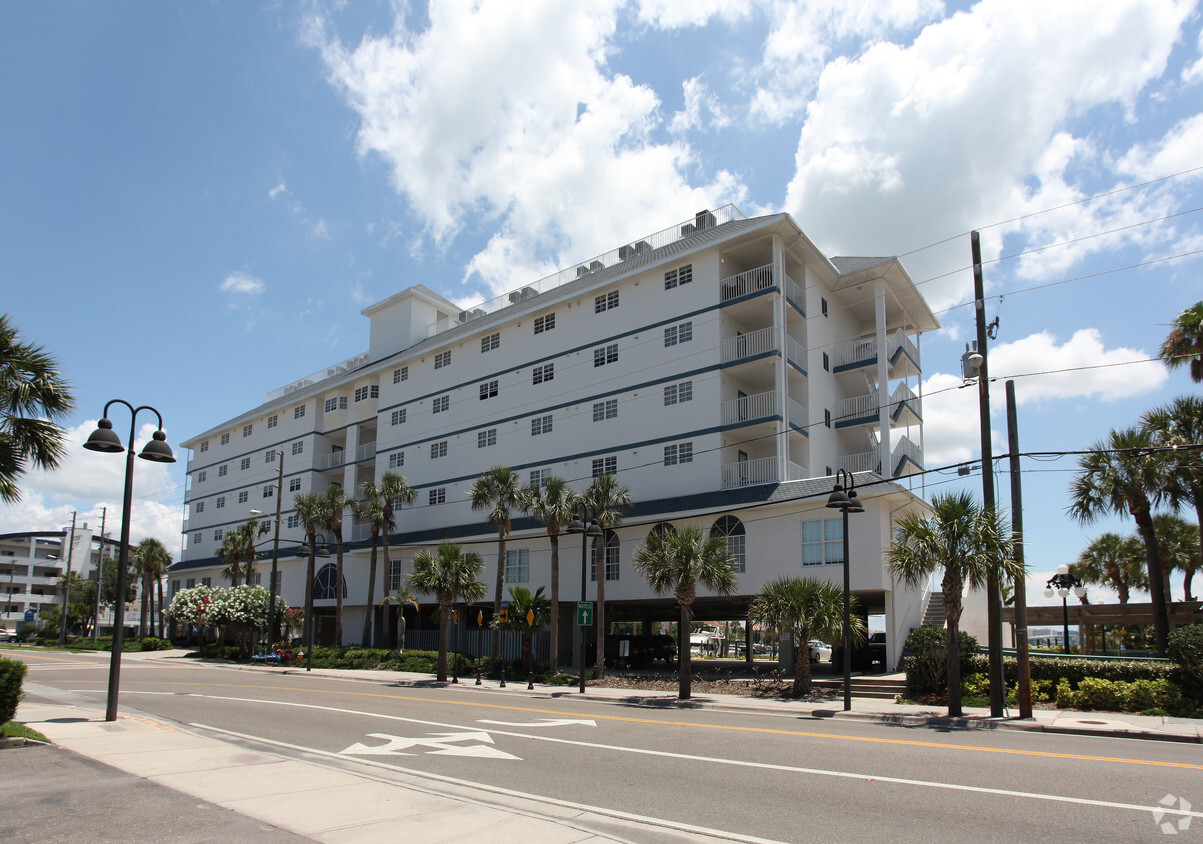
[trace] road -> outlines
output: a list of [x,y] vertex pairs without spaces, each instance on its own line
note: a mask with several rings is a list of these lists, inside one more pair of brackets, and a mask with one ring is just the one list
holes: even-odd
[[[318,757],[333,767],[410,781],[417,774],[428,787],[470,785],[497,794],[520,794],[548,803],[593,807],[615,816],[636,816],[674,827],[724,833],[728,837],[780,841],[999,841],[1165,840],[1151,812],[1169,794],[1203,808],[1203,755],[1195,744],[1009,731],[948,731],[784,714],[634,706],[580,699],[571,692],[530,694],[524,688],[401,686],[313,675],[282,674],[268,668],[240,669],[181,660],[123,661],[121,706],[283,755]],[[30,664],[26,693],[34,700],[90,699],[103,708],[108,656],[24,651],[18,655]],[[1203,818],[1193,818],[1194,826],[1181,834],[1203,836]]]

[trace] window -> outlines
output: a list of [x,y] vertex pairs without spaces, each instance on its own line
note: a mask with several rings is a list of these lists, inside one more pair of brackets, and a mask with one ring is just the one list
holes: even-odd
[[549,483],[551,476],[550,470],[544,469],[532,469],[529,474],[529,486],[534,487],[545,488]]
[[230,433],[223,433],[220,438],[220,444],[224,446],[228,444],[230,440]]
[[296,456],[302,454],[304,450],[304,441],[297,441],[292,443],[291,450],[292,455]]
[[830,360],[828,352],[822,352],[822,366],[824,371],[830,371]]
[[388,575],[389,591],[390,594],[403,586],[404,573],[402,567],[402,560],[389,560],[389,571]]
[[209,441],[201,441],[199,448],[199,453],[204,453],[208,451],[209,445]]
[[244,471],[250,468],[251,461],[251,457],[245,457],[240,460],[240,470]]
[[496,445],[497,439],[497,428],[493,428],[478,432],[478,448],[483,448]]
[[802,522],[801,528],[802,566],[843,563],[843,524],[841,518]]
[[222,509],[225,505],[225,496],[220,496],[216,498],[215,505],[217,509]]
[[243,504],[248,503],[249,491],[240,491],[238,494],[238,503]]
[[394,452],[389,455],[389,468],[392,469],[403,467],[405,462],[403,450],[400,452]]
[[431,506],[444,504],[446,500],[446,488],[435,488],[428,491],[428,505]]
[[552,432],[552,415],[546,415],[541,417],[536,417],[531,420],[531,436],[537,436]]
[[211,587],[212,583],[211,577],[201,577],[201,585],[208,587]]
[[832,419],[830,410],[825,408],[824,413],[824,423],[826,427],[831,428]]
[[214,541],[222,541],[224,537],[224,530],[219,528],[214,530],[213,537]]
[[197,471],[196,479],[197,483],[201,483],[206,481],[207,473],[205,470]]
[[403,408],[392,411],[391,416],[391,425],[395,426],[401,424],[405,423],[407,416],[407,408]]
[[828,315],[828,303],[826,299],[821,297],[821,312],[822,316],[827,317]]
[[498,349],[500,341],[500,333],[494,333],[481,338],[481,352],[485,353],[489,351]]
[[617,470],[616,460],[616,456],[607,456],[609,457],[594,459],[592,462],[592,477],[595,478],[605,474],[615,474]]
[[498,381],[494,379],[479,385],[479,396],[480,400],[484,400],[498,396]]
[[617,362],[618,358],[618,344],[614,343],[601,348],[595,349],[593,353],[594,359],[594,366],[597,367]]
[[291,478],[289,481],[289,492],[295,492],[300,491],[302,487],[302,482],[300,478]]
[[435,370],[449,366],[451,358],[451,354],[450,350],[445,352],[435,355],[434,366]]
[[554,363],[547,364],[533,367],[532,372],[532,384],[538,384],[553,380],[554,378]]
[[270,485],[265,485],[262,489],[262,498],[269,499],[274,497],[276,486],[268,484]]
[[[618,580],[620,572],[619,565],[619,558],[620,547],[617,535],[613,530],[606,529],[605,534],[605,549],[604,553],[605,563],[605,577],[606,581]],[[593,582],[597,580],[596,559],[591,553],[590,578]]]
[[396,384],[408,380],[408,365],[394,370],[393,375],[393,383]]
[[301,405],[294,408],[294,419],[299,419],[305,417],[305,405]]
[[431,448],[431,459],[438,459],[446,456],[448,443],[446,440],[432,443]]
[[692,381],[686,381],[678,384],[665,386],[664,391],[664,405],[667,406],[692,401]]
[[203,501],[199,501],[195,503],[195,512],[199,514],[200,513],[204,512],[204,508],[205,502]]
[[692,442],[670,445],[664,447],[664,465],[674,465],[692,462]]
[[196,586],[196,578],[186,578],[186,588],[192,589]]
[[242,436],[245,438],[251,436],[253,432],[253,424],[247,424],[243,426],[242,432]]
[[433,412],[435,414],[447,411],[449,408],[449,396],[445,395],[443,396],[437,397],[433,400],[432,405]]
[[595,298],[595,313],[601,313],[611,309],[617,308],[619,303],[619,291],[615,290]]
[[264,457],[266,463],[270,464],[275,463],[278,455],[278,453],[273,449],[266,451]]
[[666,290],[690,283],[692,280],[692,266],[691,264],[666,272],[664,276],[664,286]]
[[377,385],[366,385],[355,389],[353,398],[356,403],[370,398],[374,399],[379,397],[379,389]]
[[528,583],[530,578],[530,553],[528,549],[507,550],[506,554],[505,579],[507,583]]
[[278,415],[272,415],[267,418],[266,425],[269,430],[278,426]]
[[551,313],[546,315],[535,318],[534,323],[534,334],[543,333],[554,329],[556,317],[555,313]]
[[616,418],[618,414],[618,403],[617,398],[600,402],[593,403],[593,421],[597,422]]
[[692,340],[692,322],[688,321],[677,326],[671,326],[664,329],[664,346],[668,347]]
[[293,515],[288,516],[286,524],[287,524],[287,528],[292,529],[298,528],[301,524],[301,520],[299,515]]
[[325,564],[317,573],[312,584],[312,595],[315,600],[332,600],[337,598],[340,590],[345,600],[347,593],[345,578],[339,578],[336,566],[332,564]]
[[254,570],[249,577],[250,582],[246,585],[260,586],[262,582],[262,574],[259,570]]
[[225,464],[223,464],[218,467],[218,477],[225,477],[228,473],[228,466]]
[[340,410],[346,410],[348,406],[348,401],[346,396],[337,396],[326,399],[324,403],[324,411],[328,413]]

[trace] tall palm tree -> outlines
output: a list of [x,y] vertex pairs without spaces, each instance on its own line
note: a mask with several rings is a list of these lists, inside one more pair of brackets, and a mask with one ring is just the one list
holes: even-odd
[[1024,567],[1014,559],[1009,529],[997,513],[985,510],[968,492],[934,496],[931,517],[909,512],[897,521],[895,538],[887,551],[887,560],[891,573],[913,589],[924,586],[933,573],[943,569],[942,590],[947,623],[948,693],[949,715],[958,718],[962,713],[960,681],[960,656],[959,625],[962,612],[962,594],[965,587],[984,588],[990,575],[997,575],[1000,581],[1024,577]]
[[323,498],[326,518],[325,526],[331,531],[336,543],[336,584],[335,588],[336,600],[335,642],[338,647],[343,644],[343,618],[344,596],[343,592],[344,574],[343,541],[343,514],[351,504],[352,500],[340,485],[333,484],[326,488]]
[[[843,641],[843,588],[825,581],[808,578],[783,576],[766,583],[754,601],[749,612],[752,619],[777,632],[789,632],[795,648],[795,659],[793,693],[799,696],[809,694],[812,689],[809,642],[814,638],[829,641]],[[853,642],[864,642],[866,635],[865,622],[856,611],[857,600],[851,599],[850,631]]]
[[1169,583],[1172,572],[1182,572],[1184,577],[1184,586],[1187,600],[1194,600],[1190,595],[1193,576],[1200,566],[1199,532],[1197,525],[1171,514],[1159,514],[1154,517],[1154,530],[1157,536],[1159,552],[1167,601],[1172,603],[1172,593]]
[[[498,531],[498,551],[494,595],[494,618],[499,618],[505,583],[506,549],[506,539],[511,530],[511,513],[523,508],[524,497],[519,474],[507,466],[495,466],[479,476],[474,482],[469,492],[469,498],[472,509],[488,511],[488,521]],[[491,657],[497,659],[500,653],[500,628],[494,625],[491,644]]]
[[63,430],[53,421],[66,417],[75,405],[69,385],[58,372],[58,362],[40,347],[21,339],[8,314],[0,315],[0,501],[12,504],[20,501],[21,494],[16,482],[30,466],[49,471],[58,468],[66,452]]
[[437,680],[444,683],[447,678],[447,653],[451,608],[458,596],[470,601],[485,597],[488,587],[477,579],[483,567],[482,557],[475,552],[464,553],[459,545],[444,540],[433,555],[424,549],[414,556],[407,583],[415,592],[435,595],[439,608],[439,648],[437,666]]
[[361,638],[361,645],[366,648],[374,646],[373,633],[375,610],[375,590],[379,541],[384,524],[384,514],[379,497],[375,493],[374,482],[369,480],[363,483],[362,487],[365,497],[363,501],[351,501],[351,511],[357,522],[368,525],[370,529],[371,543],[367,601],[364,616]]
[[1090,523],[1109,514],[1132,515],[1144,545],[1157,649],[1160,655],[1165,656],[1169,628],[1164,583],[1152,514],[1153,506],[1166,498],[1165,480],[1168,475],[1166,457],[1149,453],[1157,444],[1151,432],[1137,428],[1111,430],[1107,439],[1092,446],[1092,451],[1079,459],[1079,472],[1071,485],[1071,503],[1067,512],[1082,524]]
[[1190,376],[1193,382],[1198,383],[1203,382],[1203,300],[1187,308],[1175,318],[1170,331],[1159,350],[1158,355],[1170,370],[1189,363]]
[[1120,604],[1127,604],[1130,598],[1130,592],[1135,589],[1142,590],[1147,589],[1147,574],[1144,569],[1144,548],[1138,537],[1107,532],[1095,538],[1079,556],[1077,561],[1070,565],[1071,573],[1085,583],[1111,587],[1116,590]]
[[529,515],[546,525],[551,546],[550,603],[550,673],[557,674],[559,611],[559,539],[563,526],[572,519],[576,506],[576,495],[563,477],[553,476],[548,478],[545,485],[533,485],[528,488],[523,508]]
[[[721,595],[730,595],[736,588],[735,563],[725,536],[708,532],[692,525],[676,530],[653,531],[642,546],[635,550],[634,567],[643,575],[654,592],[660,595],[672,590],[680,609],[680,624],[682,648],[688,648],[686,631],[691,629],[692,606],[697,596],[697,586],[699,582],[708,589]],[[682,651],[678,673],[680,701],[691,698],[691,660],[687,651]]]
[[[318,527],[327,524],[325,500],[315,492],[295,496],[293,503],[294,511],[303,526],[309,551],[307,563],[305,590],[305,608],[307,612],[313,605],[313,585],[315,577],[316,539]],[[313,640],[313,619],[307,616],[304,621],[305,627],[302,640],[308,643]]]
[[162,542],[154,538],[145,538],[134,548],[132,555],[134,568],[142,578],[142,616],[139,626],[139,636],[143,638],[154,633],[150,623],[154,610],[154,584],[159,582],[159,613],[163,614],[162,592],[161,580],[171,563],[172,559]]
[[[395,506],[412,504],[415,499],[416,493],[403,476],[391,471],[386,471],[381,477],[378,484],[368,480],[363,486],[364,498],[378,500],[380,508],[380,523],[377,531],[374,520],[369,520],[373,525],[373,543],[370,567],[368,605],[373,605],[376,577],[376,545],[378,537],[383,541],[383,573],[386,583],[391,575],[390,536],[396,527],[395,516]],[[387,595],[388,589],[384,588],[381,593]],[[369,636],[365,629],[365,639]]]
[[[596,629],[597,677],[604,678],[604,645],[606,633],[605,615],[606,549],[607,540],[606,531],[621,524],[625,511],[632,505],[629,488],[619,482],[615,476],[607,473],[597,476],[580,498],[578,503],[592,514],[602,534],[594,540],[594,567],[597,583],[597,610],[595,615]],[[681,635],[687,636],[688,630]]]
[[[1169,446],[1196,445],[1203,442],[1203,399],[1193,396],[1177,397],[1169,404],[1148,412],[1142,418],[1142,426],[1153,434],[1159,444]],[[1166,457],[1171,467],[1168,488],[1170,502],[1176,509],[1185,505],[1192,507],[1195,513],[1196,525],[1199,529],[1200,554],[1203,554],[1203,453],[1197,448],[1177,448]],[[1194,569],[1184,571],[1185,600],[1193,600],[1191,584]]]
[[223,575],[230,579],[232,586],[238,586],[240,577],[245,576],[244,582],[250,585],[253,573],[253,563],[256,554],[255,547],[256,540],[266,535],[271,529],[271,523],[265,520],[261,522],[257,517],[251,517],[241,524],[227,531],[223,539],[223,544],[217,553],[218,558],[227,563],[227,568]]

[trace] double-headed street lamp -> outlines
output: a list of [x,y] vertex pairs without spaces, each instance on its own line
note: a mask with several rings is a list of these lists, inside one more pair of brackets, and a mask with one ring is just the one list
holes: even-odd
[[[852,474],[843,469],[839,469],[836,476],[836,483],[827,503],[826,508],[839,509],[842,513],[843,559],[843,671],[844,711],[851,711],[851,632],[850,609],[850,549],[848,517],[849,513],[860,513],[865,511],[858,498],[854,488],[855,484]],[[809,647],[809,643],[795,643],[795,647]]]
[[[123,644],[124,609],[127,585],[127,575],[133,482],[135,427],[138,413],[147,410],[154,413],[158,422],[158,428],[138,456],[142,459],[160,463],[176,463],[171,449],[166,442],[161,414],[151,406],[134,407],[124,400],[114,399],[107,403],[97,427],[83,447],[88,450],[106,453],[127,452],[124,488],[121,534],[114,612],[114,625],[107,698],[106,721],[115,721],[117,717],[121,655]],[[131,412],[130,434],[127,447],[123,445],[108,417],[108,410],[114,404],[125,405]]]
[[1063,602],[1063,653],[1069,654],[1069,627],[1067,603],[1067,599],[1071,592],[1079,598],[1083,598],[1087,591],[1082,581],[1072,574],[1067,565],[1063,564],[1058,567],[1056,572],[1046,583],[1045,597],[1050,598],[1054,596],[1054,589]]
[[[586,601],[587,567],[587,550],[590,538],[595,539],[604,535],[595,518],[587,520],[586,516],[583,512],[580,516],[575,515],[566,528],[566,532],[571,534],[582,533],[581,574],[581,591],[580,600],[583,605]],[[580,670],[579,693],[585,694],[586,632],[586,625],[580,624]],[[598,658],[604,658],[602,654]],[[682,635],[688,636],[687,632]]]

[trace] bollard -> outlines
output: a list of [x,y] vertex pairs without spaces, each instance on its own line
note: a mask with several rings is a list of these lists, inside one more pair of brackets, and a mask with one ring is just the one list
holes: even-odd
[[528,681],[527,690],[533,690],[533,672],[528,670]]
[[500,688],[506,688],[506,664],[503,658],[501,668],[501,675]]

